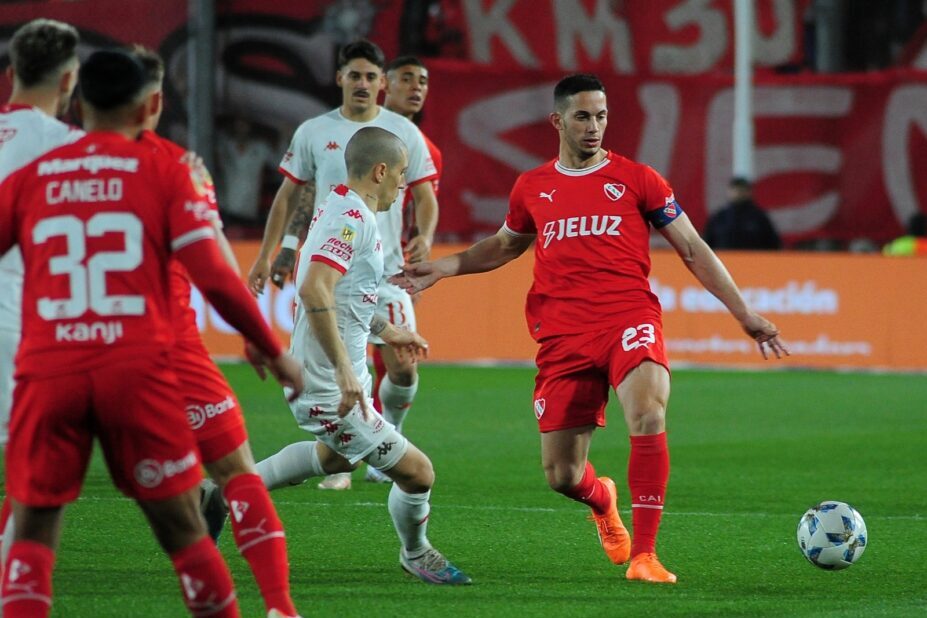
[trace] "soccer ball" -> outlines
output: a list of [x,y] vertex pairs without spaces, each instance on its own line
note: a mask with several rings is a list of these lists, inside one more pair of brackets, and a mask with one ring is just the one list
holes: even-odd
[[868,542],[866,525],[861,515],[850,505],[837,501],[824,501],[806,511],[799,523],[797,531],[798,544],[805,558],[819,568],[830,570],[839,570],[847,568],[856,562],[864,552]]

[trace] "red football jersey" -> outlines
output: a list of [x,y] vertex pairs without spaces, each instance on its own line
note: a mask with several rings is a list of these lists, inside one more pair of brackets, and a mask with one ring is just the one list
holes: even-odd
[[18,376],[42,376],[83,371],[167,347],[172,343],[167,268],[171,252],[214,235],[208,219],[210,208],[195,190],[188,167],[153,150],[150,145],[110,132],[93,132],[73,144],[55,149],[18,171],[0,187],[0,253],[17,243],[22,250],[25,266],[22,340],[16,362]]
[[[189,275],[183,266],[177,259],[171,259],[169,271],[169,286],[172,303],[171,307],[174,335],[177,340],[201,341],[196,321],[196,314],[191,305],[191,285]],[[219,219],[219,214],[214,185],[211,176],[204,166],[191,164],[191,154],[181,146],[150,131],[143,131],[140,137],[141,141],[150,145],[157,151],[185,165],[190,169],[191,177],[194,181],[194,187],[210,208],[210,216]]]
[[[403,220],[402,239],[403,245],[413,236],[417,233],[415,229],[415,219],[414,200],[412,191],[407,189],[404,195],[403,206]],[[437,196],[443,167],[442,154],[439,148],[422,132],[422,136],[426,144],[435,167],[436,173],[434,177],[430,180],[433,186],[435,195]]]
[[516,182],[510,195],[510,207],[503,229],[510,233],[536,236],[534,278],[526,303],[526,317],[531,334],[537,340],[552,336],[589,331],[608,327],[616,313],[637,308],[650,308],[659,312],[658,298],[650,291],[648,279],[650,268],[649,245],[651,222],[661,228],[681,214],[672,190],[664,179],[652,168],[608,152],[606,158],[595,166],[580,170],[567,169],[554,160],[521,175]]

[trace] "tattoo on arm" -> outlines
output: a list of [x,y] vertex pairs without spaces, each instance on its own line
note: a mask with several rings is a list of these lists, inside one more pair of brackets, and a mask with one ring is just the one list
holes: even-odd
[[297,201],[294,213],[288,226],[285,233],[289,235],[297,236],[302,239],[305,238],[306,232],[312,219],[314,208],[314,203],[316,192],[315,181],[310,181],[301,187],[299,187],[292,198]]
[[386,319],[375,314],[371,321],[370,326],[370,330],[371,334],[377,336],[381,334],[387,327],[389,323]]
[[307,308],[307,313],[322,313],[336,310],[336,307],[332,306],[322,307],[315,307],[311,306]]

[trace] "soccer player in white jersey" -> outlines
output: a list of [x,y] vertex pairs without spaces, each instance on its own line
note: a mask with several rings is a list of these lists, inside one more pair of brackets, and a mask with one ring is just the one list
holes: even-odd
[[[14,86],[8,103],[0,108],[0,181],[51,149],[76,140],[84,133],[56,119],[67,111],[76,82],[79,65],[76,50],[80,36],[72,25],[47,19],[36,19],[22,26],[14,34],[8,47],[11,61],[6,74]],[[0,381],[0,446],[6,447],[14,381],[14,357],[19,343],[21,327],[21,303],[23,279],[23,264],[19,248],[14,248],[0,258]],[[4,531],[4,542],[13,533],[8,501],[4,498],[0,519],[0,531]],[[9,543],[3,543],[3,549],[9,548]]]
[[434,474],[431,461],[373,408],[369,390],[372,382],[366,363],[367,335],[375,333],[401,356],[414,356],[427,350],[427,343],[413,331],[398,328],[376,313],[378,291],[383,273],[385,257],[377,213],[388,210],[402,190],[409,157],[401,139],[380,127],[364,127],[345,143],[346,184],[337,184],[317,208],[301,252],[296,281],[299,299],[290,351],[303,363],[306,391],[290,405],[300,427],[316,436],[316,441],[305,442],[305,465],[292,467],[288,458],[272,457],[257,464],[258,470],[270,490],[300,482],[308,477],[353,470],[361,460],[384,473],[393,481],[387,507],[401,541],[400,562],[403,569],[429,584],[469,584],[471,580],[429,544],[426,533]]
[[[255,294],[260,294],[271,271],[270,258],[287,226],[280,253],[274,265],[272,282],[281,287],[295,262],[295,250],[316,208],[329,191],[347,180],[343,154],[346,143],[359,129],[370,126],[381,127],[397,135],[407,145],[409,156],[408,187],[414,199],[420,239],[414,245],[425,249],[410,257],[413,262],[426,259],[437,223],[438,208],[432,183],[437,174],[424,138],[416,126],[406,118],[376,104],[378,94],[385,86],[383,52],[373,43],[361,39],[341,49],[336,80],[342,90],[342,106],[305,122],[296,131],[280,166],[284,178],[269,213],[259,254],[249,274],[249,285]],[[401,361],[375,334],[370,341],[381,347],[390,379],[384,381],[379,393],[381,400],[389,403],[383,410],[385,418],[398,425],[410,408],[418,387],[416,364]],[[404,261],[401,244],[403,195],[399,195],[394,208],[377,215],[384,251],[384,271],[387,276],[399,272]],[[385,276],[379,286],[377,312],[395,325],[415,331],[415,318],[411,298],[406,292],[386,281]],[[348,489],[351,485],[350,473],[328,477],[318,487],[325,489]],[[294,450],[282,452],[279,456],[304,461],[306,456],[295,445]],[[368,468],[368,480],[388,480]]]

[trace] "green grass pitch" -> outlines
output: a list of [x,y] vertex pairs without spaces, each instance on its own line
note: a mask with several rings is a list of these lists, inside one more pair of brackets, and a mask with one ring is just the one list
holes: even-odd
[[[474,578],[472,587],[448,589],[425,585],[404,574],[398,566],[398,544],[385,505],[388,487],[364,484],[358,471],[352,492],[322,492],[312,482],[273,493],[287,532],[294,598],[305,616],[668,616],[915,616],[927,612],[927,377],[795,372],[748,373],[676,371],[668,417],[672,472],[658,550],[665,564],[680,577],[676,587],[626,582],[623,567],[612,566],[601,551],[585,508],[549,491],[540,469],[538,436],[531,403],[533,371],[521,368],[474,368],[423,366],[418,399],[407,422],[406,434],[433,459],[437,475],[429,533],[433,543]],[[184,616],[178,583],[135,507],[112,489],[99,458],[95,458],[81,499],[68,509],[55,577],[55,615],[65,617]],[[794,534],[803,510],[826,498],[852,503],[866,519],[871,543],[858,564],[845,572],[825,572],[812,567],[799,553]],[[245,408],[256,457],[266,457],[290,441],[304,439],[275,386],[259,383],[246,365],[224,366]],[[628,440],[615,403],[610,404],[610,427],[597,432],[590,457],[600,474],[613,475],[625,500]],[[233,571],[244,616],[264,616],[256,586],[227,529],[219,544]]]

